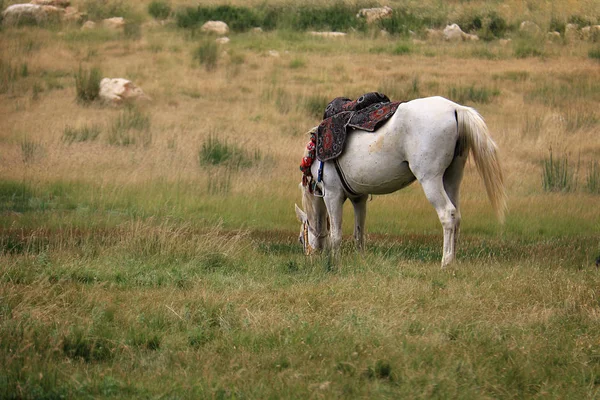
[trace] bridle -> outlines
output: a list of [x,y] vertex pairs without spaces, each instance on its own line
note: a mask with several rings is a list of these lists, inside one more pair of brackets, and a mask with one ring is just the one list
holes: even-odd
[[[310,245],[308,237],[309,232],[318,239],[326,238],[329,234],[328,232],[319,234],[317,234],[313,228],[312,228],[307,220],[303,222],[302,238],[302,242],[304,250],[305,255],[309,256],[316,250]],[[329,226],[329,218],[327,222]]]

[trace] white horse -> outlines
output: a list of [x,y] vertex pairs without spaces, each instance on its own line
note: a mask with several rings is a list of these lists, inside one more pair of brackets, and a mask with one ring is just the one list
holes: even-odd
[[[426,196],[437,212],[444,233],[442,268],[454,261],[461,216],[459,205],[459,188],[463,175],[463,170],[470,151],[478,171],[484,182],[488,197],[501,223],[506,209],[506,198],[503,175],[498,157],[496,144],[489,135],[487,126],[478,112],[472,108],[463,106],[441,97],[429,97],[403,103],[386,123],[374,132],[357,130],[348,133],[344,151],[336,160],[324,162],[322,172],[322,197],[311,194],[307,187],[302,187],[302,204],[305,211],[295,206],[297,217],[302,222],[300,240],[307,255],[324,248],[328,241],[334,256],[339,252],[342,236],[342,207],[347,197],[352,201],[355,217],[354,238],[359,249],[364,247],[366,204],[369,194],[387,194],[402,189],[418,179]],[[315,161],[310,169],[314,178],[318,175],[319,161]]]

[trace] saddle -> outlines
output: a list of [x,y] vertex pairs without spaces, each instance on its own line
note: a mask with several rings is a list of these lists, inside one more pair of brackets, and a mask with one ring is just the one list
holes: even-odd
[[340,97],[336,98],[329,103],[325,110],[321,124],[317,127],[315,144],[316,150],[316,157],[321,161],[327,161],[337,158],[343,151],[348,132],[352,129],[359,129],[373,132],[394,114],[401,102],[391,102],[387,96],[377,92],[371,92],[363,95],[353,102],[350,98]]
[[391,102],[387,96],[377,92],[371,92],[363,95],[353,102],[350,98],[340,97],[336,98],[329,103],[325,110],[321,124],[309,131],[310,139],[299,169],[303,172],[302,184],[312,193],[321,192],[317,185],[321,177],[316,180],[312,178],[311,167],[316,157],[322,162],[336,159],[343,151],[347,135],[351,129],[359,129],[373,132],[392,116],[402,102]]

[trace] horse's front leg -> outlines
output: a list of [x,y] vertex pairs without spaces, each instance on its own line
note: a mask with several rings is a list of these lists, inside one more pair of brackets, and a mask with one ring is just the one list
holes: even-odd
[[342,194],[336,194],[329,192],[324,198],[328,212],[330,227],[330,232],[329,243],[332,256],[337,259],[340,253],[342,237],[343,204],[345,200],[345,196]]
[[364,248],[365,222],[366,220],[366,206],[368,198],[368,194],[363,196],[355,199],[351,199],[354,209],[355,224],[354,227],[354,237],[356,245],[358,250],[362,251]]

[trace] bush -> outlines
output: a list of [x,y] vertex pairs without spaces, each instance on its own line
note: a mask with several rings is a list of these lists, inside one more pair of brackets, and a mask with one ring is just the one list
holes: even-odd
[[474,86],[469,86],[467,87],[451,87],[448,91],[448,97],[454,101],[461,104],[469,101],[471,102],[485,104],[489,103],[493,97],[497,96],[501,93],[496,89],[481,88],[477,88]]
[[565,154],[562,160],[557,160],[553,158],[552,150],[550,149],[549,158],[543,160],[542,183],[544,191],[559,191],[566,192],[575,191],[577,184],[576,175],[569,163],[567,156]]
[[148,6],[148,12],[153,18],[162,20],[166,19],[170,16],[171,12],[171,7],[169,3],[159,0],[153,0]]
[[260,151],[256,150],[252,156],[244,149],[240,146],[227,144],[227,141],[222,141],[217,137],[211,134],[203,144],[198,153],[198,161],[201,166],[210,165],[216,166],[223,165],[235,169],[252,167],[253,162],[258,161],[262,158]]
[[100,20],[113,17],[122,17],[126,19],[130,19],[132,11],[130,7],[124,0],[85,0],[84,7],[90,20]]
[[136,144],[140,144],[144,146],[149,146],[152,140],[150,129],[151,122],[149,116],[132,107],[130,107],[123,111],[114,123],[108,137],[108,143],[112,145],[125,146]]
[[102,74],[99,68],[93,68],[90,70],[84,70],[80,64],[79,70],[75,74],[76,97],[79,102],[85,104],[91,103],[99,97],[100,87],[100,82],[102,78]]
[[208,71],[214,70],[216,67],[218,59],[218,46],[216,42],[212,39],[208,39],[203,42],[194,52],[193,59],[198,61],[202,65],[204,65],[205,69]]
[[492,40],[504,37],[508,29],[508,25],[504,19],[495,12],[493,11],[486,14],[478,14],[467,16],[460,18],[458,23],[465,32],[474,32],[483,40]]

